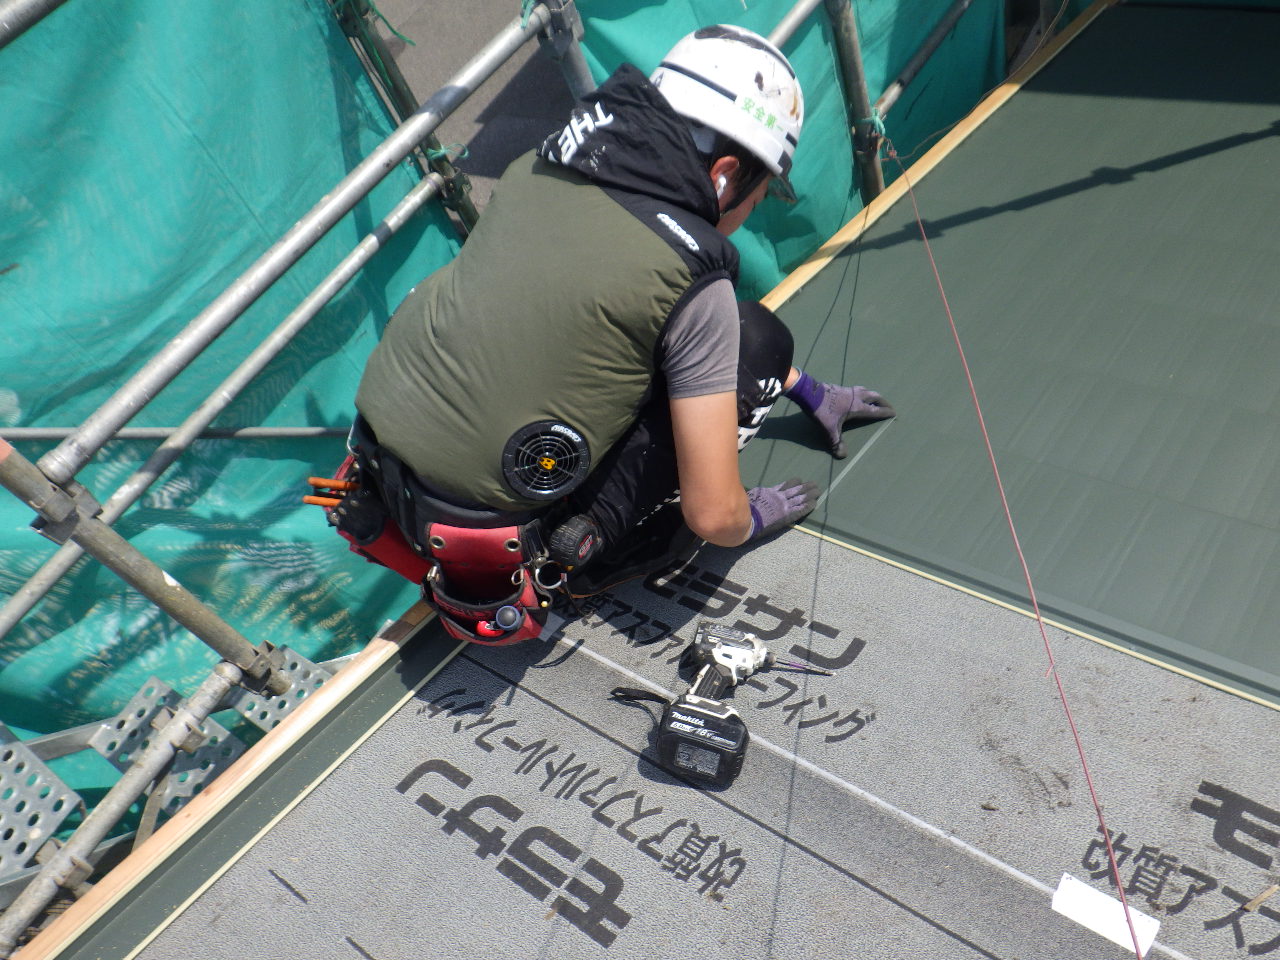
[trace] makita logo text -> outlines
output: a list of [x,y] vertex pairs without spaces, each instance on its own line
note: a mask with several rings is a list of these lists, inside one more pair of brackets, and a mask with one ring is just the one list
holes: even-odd
[[573,114],[568,124],[564,127],[557,140],[561,163],[567,163],[585,141],[586,137],[598,128],[611,124],[614,120],[614,116],[605,112],[602,104],[596,103],[594,113],[586,111]]
[[700,248],[696,240],[673,218],[665,213],[658,213],[656,217],[692,251],[698,251]]
[[704,721],[699,718],[673,710],[671,714],[672,717],[700,727],[704,725]]

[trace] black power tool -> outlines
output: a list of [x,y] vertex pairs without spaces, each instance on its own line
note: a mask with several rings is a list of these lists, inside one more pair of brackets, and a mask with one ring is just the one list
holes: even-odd
[[745,723],[736,710],[721,699],[735,687],[763,668],[779,663],[790,668],[825,674],[830,672],[799,663],[777,660],[760,639],[753,634],[703,621],[698,625],[695,638],[685,652],[681,662],[698,670],[689,690],[671,703],[647,691],[617,688],[613,696],[627,700],[653,700],[665,704],[657,733],[658,760],[666,769],[685,778],[713,787],[726,787],[740,774],[750,738]]

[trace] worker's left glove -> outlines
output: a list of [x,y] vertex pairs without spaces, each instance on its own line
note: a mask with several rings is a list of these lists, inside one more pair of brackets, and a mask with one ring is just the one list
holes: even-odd
[[768,536],[794,524],[812,511],[816,505],[819,489],[816,484],[795,478],[775,486],[751,488],[747,493],[752,520],[752,528],[747,542]]
[[853,421],[879,421],[897,416],[895,410],[877,391],[861,386],[849,387],[815,381],[804,372],[786,394],[823,428],[827,436],[830,450],[835,459],[844,459],[848,454],[842,435],[845,425]]

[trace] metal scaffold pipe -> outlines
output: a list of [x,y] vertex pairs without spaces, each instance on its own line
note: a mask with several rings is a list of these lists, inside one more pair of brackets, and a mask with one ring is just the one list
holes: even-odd
[[879,161],[879,138],[866,84],[857,29],[850,0],[799,0],[770,33],[767,39],[780,48],[789,41],[804,22],[820,5],[825,5],[831,24],[846,107],[851,116],[850,125],[853,138],[855,164],[859,172],[863,202],[867,202],[884,191],[883,173]]
[[233,664],[223,662],[218,664],[193,695],[175,710],[173,715],[83,822],[0,916],[0,957],[10,957],[18,939],[63,886],[70,886],[85,879],[90,869],[87,858],[149,785],[161,775],[180,748],[194,737],[200,737],[199,728],[220,705],[228,693],[242,678],[242,671]]
[[787,43],[802,24],[824,0],[799,0],[791,10],[786,14],[769,35],[767,39],[780,49]]
[[66,0],[3,0],[0,4],[0,50],[7,45],[54,10],[63,4]]
[[[219,439],[238,440],[307,438],[346,435],[347,427],[335,428],[319,426],[277,426],[269,427],[210,428],[202,430],[196,439]],[[77,427],[4,427],[5,437],[11,441],[56,441],[75,434]],[[166,440],[178,431],[179,427],[164,426],[160,427],[122,427],[110,439],[119,441]]]
[[[372,69],[382,81],[388,98],[398,122],[402,122],[418,109],[420,101],[410,86],[384,39],[372,21],[377,16],[367,0],[355,0],[351,3],[339,4],[335,9],[340,23],[362,52]],[[423,140],[426,164],[444,179],[445,187],[439,192],[446,206],[454,210],[458,216],[462,238],[466,237],[478,222],[479,215],[470,196],[471,187],[468,177],[456,168],[434,134]]]
[[550,13],[541,3],[530,12],[526,26],[517,17],[438,92],[432,96],[307,213],[295,225],[85,421],[77,432],[39,459],[40,471],[56,484],[69,482],[106,442],[256,300],[425,139],[501,65],[548,24]]
[[850,0],[824,0],[831,20],[846,101],[853,115],[852,123],[855,159],[859,171],[861,192],[864,204],[884,191],[885,184],[879,160],[880,139],[866,84],[857,29]]
[[540,37],[540,43],[545,51],[559,63],[561,71],[572,96],[578,101],[597,89],[579,42],[583,35],[583,25],[573,0],[544,0],[550,14],[548,25]]
[[[389,214],[212,393],[122,486],[104,504],[99,518],[106,524],[114,523],[160,476],[267,365],[425,203],[445,186],[441,177],[433,172],[414,187]],[[68,541],[12,595],[0,611],[0,637],[4,636],[42,599],[85,552],[79,544]]]
[[961,17],[971,5],[972,0],[956,0],[942,18],[898,76],[889,86],[875,103],[875,110],[881,118],[891,109],[907,86],[916,76],[924,65],[955,26]]
[[46,523],[46,533],[74,541],[223,657],[239,666],[256,686],[264,686],[270,693],[279,694],[288,689],[289,680],[277,667],[268,651],[260,650],[184,588],[172,576],[146,557],[99,518],[80,514],[81,503],[44,476],[37,466],[18,453],[6,440],[0,438],[0,484],[37,511]]
[[596,89],[596,85],[584,55],[579,44],[575,42],[566,51],[560,59],[561,70],[572,95],[579,101]]

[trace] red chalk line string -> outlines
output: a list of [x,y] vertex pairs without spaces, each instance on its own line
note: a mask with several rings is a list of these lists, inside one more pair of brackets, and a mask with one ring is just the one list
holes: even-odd
[[1069,727],[1073,736],[1088,789],[1105,843],[1110,869],[1121,901],[1137,959],[1142,960],[1142,953],[1133,919],[1121,879],[1111,839],[1086,758],[1084,748],[1059,674],[1044,620],[1038,602],[1028,564],[1023,553],[972,376],[954,318],[918,206],[912,183],[891,142],[885,137],[886,156],[895,161],[907,186],[915,217],[962,365],[1009,530],[1023,574],[1029,598],[1049,662],[1048,673],[1053,676]]

